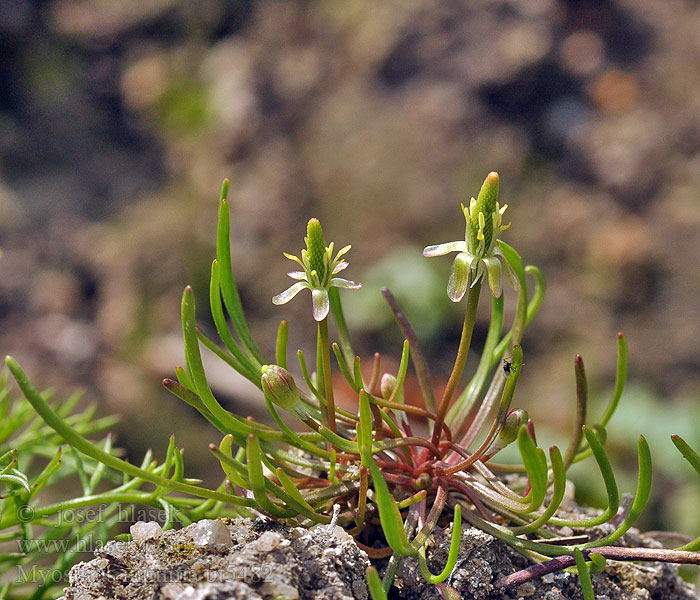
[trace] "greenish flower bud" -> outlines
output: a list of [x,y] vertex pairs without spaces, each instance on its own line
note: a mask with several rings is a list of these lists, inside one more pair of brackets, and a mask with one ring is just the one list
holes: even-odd
[[510,411],[506,417],[504,424],[498,436],[488,451],[490,455],[494,455],[517,439],[518,432],[521,426],[527,424],[529,416],[525,410],[521,409],[516,409]]
[[308,254],[309,262],[311,269],[316,271],[319,281],[324,283],[326,275],[326,265],[324,260],[324,256],[326,252],[326,244],[323,235],[321,225],[318,219],[313,218],[308,221],[307,228],[307,235],[305,239]]
[[300,396],[292,374],[285,369],[277,365],[263,365],[261,381],[264,394],[271,401],[285,410],[295,415],[301,411],[303,413]]
[[389,399],[389,398],[393,392],[396,385],[396,377],[386,372],[382,377],[380,383],[380,389],[382,396],[385,400]]
[[431,476],[427,473],[421,473],[418,477],[414,479],[414,484],[415,488],[419,491],[424,490],[429,490],[432,486],[432,480]]
[[470,204],[470,211],[469,237],[472,253],[477,254],[476,250],[482,244],[484,249],[490,249],[492,244],[493,230],[492,214],[498,211],[497,202],[499,186],[499,175],[495,172],[490,172],[486,178],[479,192],[477,199]]

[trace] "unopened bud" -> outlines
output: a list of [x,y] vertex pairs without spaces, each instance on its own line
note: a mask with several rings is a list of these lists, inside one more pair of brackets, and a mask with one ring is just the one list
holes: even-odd
[[414,484],[415,488],[419,491],[424,490],[429,490],[432,486],[432,478],[429,474],[424,472],[420,474],[417,478],[414,479]]
[[382,377],[380,383],[380,389],[382,396],[385,400],[389,399],[395,388],[396,384],[396,377],[388,373],[384,373]]
[[291,373],[285,369],[277,365],[263,365],[261,381],[263,391],[266,397],[275,404],[287,411],[297,415],[301,409],[301,399],[293,377]]
[[520,427],[528,423],[528,415],[526,411],[522,409],[516,409],[510,411],[506,417],[504,424],[498,436],[490,448],[488,453],[492,456],[516,440]]

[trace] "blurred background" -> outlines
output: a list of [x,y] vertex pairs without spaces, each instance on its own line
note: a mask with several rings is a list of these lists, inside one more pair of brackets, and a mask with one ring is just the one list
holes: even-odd
[[[360,292],[343,293],[357,351],[366,358],[376,350],[396,359],[402,342],[378,290],[387,284],[403,304],[425,346],[439,385],[449,373],[463,316],[444,291],[453,257],[425,260],[423,246],[462,238],[465,227],[458,203],[470,200],[489,171],[498,170],[512,228],[502,236],[529,262],[543,268],[549,287],[545,303],[524,339],[525,361],[514,405],[527,408],[537,424],[540,444],[565,443],[573,417],[575,353],[583,355],[589,378],[594,421],[608,398],[614,381],[617,331],[625,331],[630,345],[630,383],[608,433],[616,464],[627,469],[620,488],[633,492],[636,474],[635,438],[641,432],[649,438],[655,460],[656,492],[644,526],[700,534],[699,480],[672,447],[668,434],[680,433],[697,449],[700,437],[700,3],[693,0],[621,0],[319,1],[131,0],[0,0],[0,349],[15,356],[36,382],[67,394],[79,386],[108,413],[122,414],[119,441],[136,461],[148,446],[162,452],[172,431],[186,448],[190,472],[220,476],[205,448],[217,433],[162,389],[159,382],[183,362],[178,306],[184,284],[195,286],[202,326],[208,328],[207,284],[214,245],[218,193],[223,177],[231,178],[233,264],[253,333],[270,356],[279,319],[291,321],[290,350],[314,347],[309,295],[277,308],[269,300],[291,283],[282,251],[299,253],[308,217],[320,218],[328,241],[353,245],[347,277],[366,284]],[[225,368],[213,363],[208,370],[220,401],[244,414],[260,414],[260,398]],[[594,471],[574,470],[581,500],[600,502],[602,486]],[[474,345],[483,343],[489,313],[482,311]]]

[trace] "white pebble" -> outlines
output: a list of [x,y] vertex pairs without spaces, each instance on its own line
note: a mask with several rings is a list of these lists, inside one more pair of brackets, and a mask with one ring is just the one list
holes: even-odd
[[263,533],[262,533],[255,543],[255,547],[262,552],[268,552],[273,550],[282,545],[283,540],[282,536],[275,532],[268,531]]
[[163,531],[159,523],[154,521],[148,522],[139,521],[130,526],[130,532],[135,542],[141,543],[150,539],[157,539],[162,535]]
[[195,544],[205,550],[213,552],[224,552],[233,545],[230,532],[227,526],[220,520],[212,520],[204,519],[190,526],[188,532]]

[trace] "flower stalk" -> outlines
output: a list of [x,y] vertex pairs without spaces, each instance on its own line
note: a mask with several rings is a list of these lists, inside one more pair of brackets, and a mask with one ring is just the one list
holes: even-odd
[[433,429],[432,442],[435,446],[439,443],[446,414],[465,367],[467,360],[476,318],[476,313],[482,282],[478,281],[470,286],[467,301],[467,307],[458,349],[454,365],[441,399]]

